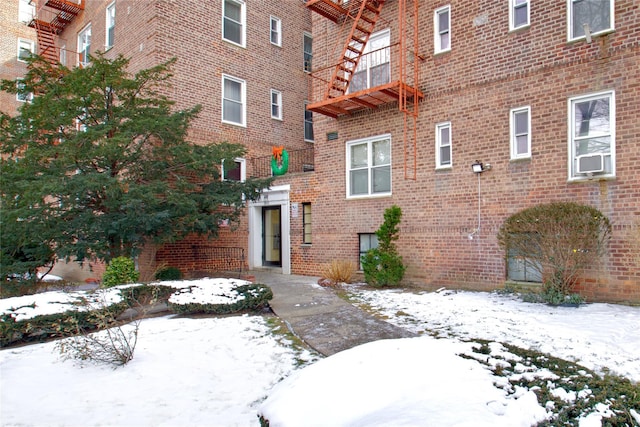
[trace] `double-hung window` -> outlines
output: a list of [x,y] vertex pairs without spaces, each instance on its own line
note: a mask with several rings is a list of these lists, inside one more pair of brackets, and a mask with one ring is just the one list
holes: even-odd
[[33,41],[24,39],[18,39],[17,57],[18,61],[22,62],[26,62],[29,57],[35,53],[35,44]]
[[304,140],[308,142],[314,142],[313,117],[313,112],[308,110],[306,107],[308,104],[308,102],[305,102],[304,115]]
[[116,15],[115,1],[106,7],[106,22],[105,29],[106,27],[105,36],[105,49],[110,49],[114,45],[115,29],[115,21]]
[[20,102],[31,102],[33,98],[33,93],[29,92],[26,91],[26,89],[25,85],[20,78],[19,80],[16,80],[16,100]]
[[571,98],[568,100],[569,130],[569,180],[587,178],[594,176],[603,177],[615,177],[615,94],[612,90],[589,95]]
[[244,126],[246,125],[246,81],[227,75],[222,75],[222,122],[232,124]]
[[531,128],[530,107],[523,107],[515,108],[510,111],[510,146],[511,158],[512,160],[531,157]]
[[347,168],[347,198],[374,196],[391,195],[391,138],[389,134],[366,139],[347,142],[346,162]]
[[245,47],[245,37],[246,19],[245,2],[238,0],[223,0],[223,14],[222,37],[225,40],[243,47]]
[[309,33],[304,33],[303,38],[303,70],[306,72],[312,72],[312,61],[313,57],[312,46],[312,37]]
[[530,0],[509,0],[509,30],[514,30],[525,27],[529,26],[530,22]]
[[312,244],[312,227],[311,229],[312,221],[312,216],[311,203],[302,203],[303,211],[303,244]]
[[222,180],[227,181],[235,181],[244,182],[246,179],[246,160],[242,158],[236,158],[232,160],[228,159],[223,159],[222,166]]
[[282,92],[272,89],[271,90],[271,96],[270,94],[271,102],[271,118],[279,120],[282,120]]
[[436,125],[436,169],[451,168],[452,166],[452,147],[451,122],[444,122]]
[[434,53],[439,53],[449,51],[451,50],[451,6],[445,6],[435,10],[434,15]]
[[385,84],[390,81],[390,30],[384,30],[371,35],[360,59],[357,67],[352,77],[349,87],[349,92],[353,93],[361,90]]
[[587,34],[595,35],[607,32],[614,29],[614,0],[567,0],[567,5],[568,11],[567,15],[568,23],[568,37],[569,41],[587,37]]
[[280,18],[272,16],[270,18],[270,42],[274,45],[281,46],[282,42],[282,37],[281,22]]
[[24,23],[29,23],[35,16],[35,2],[31,3],[31,0],[19,0],[18,11],[18,21]]
[[86,66],[89,62],[89,58],[91,43],[91,24],[88,24],[83,30],[78,33],[77,43],[78,55],[78,65],[82,66]]

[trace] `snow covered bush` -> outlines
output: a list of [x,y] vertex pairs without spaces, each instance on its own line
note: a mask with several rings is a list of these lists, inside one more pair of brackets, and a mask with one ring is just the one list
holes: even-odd
[[215,286],[207,287],[185,287],[172,294],[168,302],[170,310],[179,314],[195,314],[199,313],[210,314],[226,314],[250,310],[256,310],[265,307],[273,297],[273,293],[268,286],[240,281],[240,284],[232,281],[225,283],[219,283]]

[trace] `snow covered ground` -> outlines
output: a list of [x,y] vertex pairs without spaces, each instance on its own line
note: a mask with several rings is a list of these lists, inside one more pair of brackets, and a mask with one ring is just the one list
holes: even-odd
[[[482,338],[492,341],[490,363],[501,363],[497,356],[506,352],[498,342],[510,343],[576,361],[599,372],[606,368],[640,382],[640,308],[595,303],[578,308],[557,308],[521,302],[512,297],[486,293],[452,292],[413,294],[394,291],[367,291],[354,286],[350,288],[357,298],[385,314],[392,322],[419,332],[438,333],[440,340],[426,334],[420,338],[382,341],[366,344],[319,361],[309,352],[296,350],[280,335],[271,333],[273,326],[261,316],[182,318],[171,315],[142,321],[135,358],[121,369],[62,360],[51,342],[1,350],[0,425],[11,426],[258,426],[257,413],[263,413],[274,426],[528,426],[547,418],[547,410],[539,405],[532,390],[518,389],[508,395],[494,384],[505,379],[496,377],[485,366],[460,354],[471,354],[471,344],[457,338]],[[584,417],[580,427],[600,426],[608,411],[604,404],[600,412]],[[38,301],[62,301],[63,295],[37,295]],[[640,425],[640,408],[630,408],[630,412]],[[5,313],[10,302],[0,299],[0,313]],[[523,375],[549,375],[543,371],[528,372],[523,368]],[[570,396],[575,391],[557,390]]]

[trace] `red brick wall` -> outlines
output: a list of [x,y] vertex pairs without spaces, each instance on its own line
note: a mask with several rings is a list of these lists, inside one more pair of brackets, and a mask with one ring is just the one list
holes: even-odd
[[[502,287],[506,278],[505,255],[496,242],[496,232],[506,217],[533,204],[569,199],[596,207],[610,218],[615,227],[606,264],[590,273],[582,292],[591,300],[640,301],[640,247],[638,232],[640,225],[640,180],[637,173],[640,157],[640,122],[636,117],[640,98],[640,5],[630,1],[616,1],[615,33],[594,37],[592,42],[567,42],[566,1],[532,2],[530,28],[509,33],[507,2],[483,1],[420,2],[420,51],[426,59],[420,64],[420,89],[425,93],[417,123],[417,180],[404,180],[402,115],[394,107],[338,119],[316,118],[317,146],[316,169],[320,186],[328,191],[321,193],[314,214],[331,221],[314,222],[314,252],[318,263],[344,257],[358,260],[357,232],[373,232],[381,223],[384,209],[395,203],[404,210],[398,247],[408,267],[406,280],[426,287],[445,286],[480,289]],[[605,181],[567,182],[567,98],[603,90],[616,90],[616,179]],[[387,133],[392,134],[392,197],[346,200],[345,141]],[[511,107],[531,106],[532,159],[522,161],[509,161],[509,114]],[[433,56],[433,11],[444,4],[451,4],[452,52]],[[449,170],[435,170],[435,124],[446,121],[452,122],[453,167]],[[338,59],[329,53],[339,29],[324,19],[314,17],[314,49],[314,60],[327,57],[325,66]],[[494,167],[480,176],[480,232],[472,241],[467,237],[478,225],[478,181],[470,166],[477,159]],[[382,17],[393,23],[398,22],[394,2],[386,2]],[[339,139],[325,142],[324,135],[330,131],[338,131]],[[397,28],[392,24],[392,44],[397,36]],[[316,97],[324,88],[316,85]]]

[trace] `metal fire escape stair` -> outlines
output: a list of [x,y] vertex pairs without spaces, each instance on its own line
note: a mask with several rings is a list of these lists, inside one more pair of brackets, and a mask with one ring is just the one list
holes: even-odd
[[56,64],[59,60],[59,48],[56,44],[56,37],[63,31],[66,26],[70,24],[79,13],[84,10],[85,0],[37,0],[36,15],[28,25],[35,29],[37,34],[38,48],[38,53],[51,63]]
[[351,28],[343,47],[340,61],[334,68],[326,94],[326,98],[334,98],[344,95],[347,91],[352,78],[363,54],[367,43],[374,29],[385,0],[363,0],[359,5],[355,2],[350,2],[351,6],[346,11],[345,17],[353,19]]

